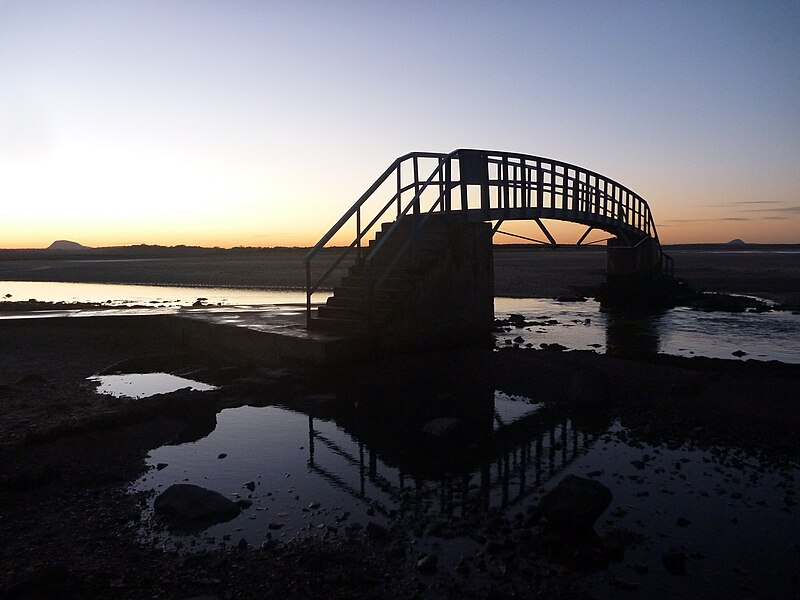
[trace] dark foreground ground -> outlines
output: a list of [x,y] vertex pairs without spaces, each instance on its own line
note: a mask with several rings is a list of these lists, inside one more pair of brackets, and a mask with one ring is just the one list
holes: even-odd
[[[127,492],[130,482],[145,471],[148,450],[185,436],[199,413],[254,402],[254,395],[292,404],[309,392],[403,388],[402,397],[411,398],[435,385],[457,391],[476,378],[477,365],[471,357],[445,358],[465,377],[433,381],[424,369],[443,357],[413,356],[350,371],[327,372],[316,369],[262,370],[213,353],[186,355],[144,317],[135,322],[106,318],[0,322],[3,352],[0,356],[0,540],[0,598],[186,598],[202,596],[221,598],[569,598],[637,594],[639,584],[606,571],[611,561],[640,581],[666,575],[658,555],[645,567],[624,559],[627,537],[567,539],[547,528],[535,511],[522,515],[493,511],[467,521],[409,513],[397,515],[384,529],[345,528],[312,542],[266,542],[257,548],[233,541],[186,554],[143,542],[139,531],[146,497]],[[482,355],[483,384],[542,400],[566,418],[608,422],[622,418],[629,429],[626,444],[684,444],[754,458],[763,472],[800,462],[800,412],[796,410],[800,366],[662,357],[636,360],[589,354],[510,349]],[[95,395],[84,379],[122,360],[144,359],[156,352],[205,369],[205,380],[221,385],[220,391],[204,395],[179,393],[137,401],[111,401]],[[702,581],[683,574],[685,589],[718,590],[723,597],[796,597],[798,571],[765,581],[757,569],[736,563],[722,568],[737,573],[736,580]],[[444,535],[480,540],[479,550],[464,557],[457,569],[442,564],[434,570],[420,564],[422,546]],[[571,390],[575,373],[595,373],[607,394],[586,404]],[[657,539],[661,533],[648,515],[642,515],[643,535]],[[800,546],[774,549],[785,559],[800,561]],[[794,510],[795,483],[789,481],[785,510]],[[726,494],[747,493],[746,484],[726,483]],[[759,535],[743,527],[743,539]],[[369,526],[368,512],[360,521]]]
[[[265,398],[286,403],[301,401],[311,391],[370,396],[371,389],[413,398],[436,386],[454,393],[474,383],[538,399],[564,418],[626,423],[628,447],[688,445],[732,457],[732,468],[753,460],[759,473],[790,472],[800,461],[799,366],[781,364],[658,357],[626,359],[587,353],[510,349],[482,354],[480,370],[472,355],[414,356],[334,371],[301,368],[277,369],[218,355],[211,349],[194,354],[166,335],[151,319],[100,318],[0,321],[0,598],[463,598],[654,597],[664,576],[681,578],[682,597],[797,597],[800,545],[775,548],[776,557],[797,567],[768,575],[749,564],[723,564],[718,579],[692,575],[692,565],[716,558],[690,552],[688,574],[669,576],[661,562],[661,549],[647,566],[626,559],[625,548],[639,542],[627,536],[570,538],[548,528],[534,508],[522,515],[493,511],[468,521],[403,512],[388,522],[386,529],[347,527],[312,542],[266,542],[258,547],[230,541],[187,554],[145,542],[140,534],[146,497],[128,492],[129,484],[147,469],[146,454],[153,448],[183,438],[196,426],[197,415]],[[0,279],[47,279],[224,285],[300,285],[294,265],[299,252],[288,250],[281,260],[197,261],[112,265],[0,262]],[[698,288],[760,295],[796,303],[800,270],[795,256],[698,255],[690,253],[676,257],[676,269]],[[499,294],[548,296],[589,289],[603,279],[604,253],[595,251],[554,253],[507,250],[494,257]],[[203,370],[204,380],[221,386],[217,392],[202,394],[177,393],[138,401],[109,400],[96,394],[84,379],[122,361],[141,360],[145,366],[152,354]],[[419,551],[444,536],[463,536],[480,545],[455,568],[445,563],[432,570]],[[749,483],[743,472],[727,481],[720,508],[747,496]],[[777,511],[795,517],[797,483],[786,477]],[[588,374],[604,394],[575,394],[575,373]],[[662,540],[656,515],[642,514],[640,536]],[[449,363],[455,374],[433,381],[431,363]],[[742,525],[742,545],[760,535]],[[620,479],[637,483],[639,465]],[[680,481],[679,464],[663,477]],[[610,472],[596,476],[609,484]]]

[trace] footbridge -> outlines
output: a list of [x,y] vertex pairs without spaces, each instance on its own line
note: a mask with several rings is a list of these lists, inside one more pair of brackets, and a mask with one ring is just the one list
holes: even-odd
[[[546,240],[523,239],[557,245],[542,219],[566,221],[587,226],[577,244],[582,244],[593,229],[608,232],[608,278],[672,276],[672,260],[662,250],[650,208],[643,198],[624,185],[593,171],[555,159],[516,153],[460,148],[449,153],[413,152],[397,158],[305,256],[308,327],[332,331],[390,334],[401,339],[415,337],[421,330],[440,332],[450,339],[455,331],[470,336],[490,325],[493,317],[493,285],[491,242],[504,221],[525,220],[537,224]],[[312,296],[321,289],[335,290],[325,305],[312,312]]]

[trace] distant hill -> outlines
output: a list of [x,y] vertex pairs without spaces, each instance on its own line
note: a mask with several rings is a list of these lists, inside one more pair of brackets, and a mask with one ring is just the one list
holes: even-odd
[[742,240],[738,238],[735,239],[730,241],[726,244],[727,246],[742,247],[747,246],[747,244]]
[[73,241],[65,240],[55,240],[46,250],[71,251],[75,251],[90,250],[91,248],[85,246],[79,243]]

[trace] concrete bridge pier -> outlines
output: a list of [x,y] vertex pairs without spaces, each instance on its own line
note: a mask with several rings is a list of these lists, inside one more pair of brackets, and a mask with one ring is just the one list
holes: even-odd
[[394,348],[428,346],[441,347],[458,343],[490,339],[494,316],[494,286],[491,225],[487,223],[471,223],[449,215],[438,216],[440,242],[433,252],[435,256],[426,268],[418,270],[414,279],[389,321],[383,324],[380,343],[383,347]]
[[646,237],[633,244],[617,236],[607,241],[607,281],[600,291],[598,298],[603,306],[633,309],[645,309],[673,307],[680,292],[678,284],[662,269],[662,252],[656,239],[652,237]]
[[641,281],[661,272],[661,252],[657,241],[651,237],[645,237],[639,242],[632,245],[621,238],[617,237],[607,241],[607,279],[609,283],[623,283],[633,280]]

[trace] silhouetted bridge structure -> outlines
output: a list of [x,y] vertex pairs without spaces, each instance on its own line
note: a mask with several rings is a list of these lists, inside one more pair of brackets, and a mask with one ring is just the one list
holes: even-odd
[[[307,288],[307,325],[313,329],[390,336],[395,344],[403,344],[424,335],[435,342],[436,338],[473,337],[489,331],[493,317],[493,276],[491,252],[492,238],[504,221],[521,220],[536,222],[546,239],[533,242],[557,244],[541,220],[548,219],[580,223],[588,228],[578,241],[581,245],[592,230],[603,230],[612,236],[608,241],[608,279],[631,278],[644,285],[654,277],[672,276],[672,261],[662,250],[648,202],[627,187],[603,175],[563,161],[517,153],[460,149],[449,153],[413,152],[397,158],[305,256]],[[331,288],[331,276],[349,256],[352,263],[325,305],[312,314],[312,297],[320,288]],[[313,262],[323,251],[336,244],[341,252],[321,275],[313,270]]]

